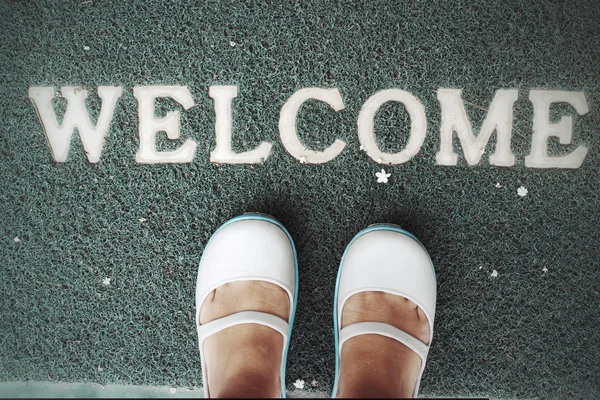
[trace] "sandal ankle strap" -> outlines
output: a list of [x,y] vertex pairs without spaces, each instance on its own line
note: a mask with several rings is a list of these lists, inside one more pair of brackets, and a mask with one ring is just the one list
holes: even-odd
[[198,334],[200,347],[207,338],[212,335],[227,328],[237,325],[251,323],[264,325],[278,331],[283,337],[284,342],[287,342],[289,329],[289,323],[277,316],[263,312],[251,311],[245,311],[233,314],[198,326]]

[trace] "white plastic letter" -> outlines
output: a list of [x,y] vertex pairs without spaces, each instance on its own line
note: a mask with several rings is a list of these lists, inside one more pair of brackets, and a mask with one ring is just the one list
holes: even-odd
[[515,162],[515,157],[510,148],[512,135],[513,113],[513,105],[518,99],[518,90],[498,90],[489,106],[489,110],[483,123],[478,136],[474,136],[471,123],[466,113],[461,96],[461,90],[440,88],[437,92],[437,97],[441,107],[440,151],[436,155],[436,165],[457,165],[458,156],[453,150],[453,132],[456,131],[462,147],[466,161],[470,165],[475,165],[479,163],[491,136],[495,129],[497,133],[497,142],[495,152],[490,156],[489,161],[491,165],[502,166],[513,166]]
[[547,139],[551,136],[558,137],[560,144],[565,145],[571,144],[573,123],[571,116],[562,116],[559,123],[549,123],[550,105],[554,103],[566,102],[571,105],[579,115],[585,115],[590,111],[583,92],[536,90],[531,90],[529,96],[534,108],[532,144],[531,153],[525,157],[525,166],[532,168],[580,168],[588,152],[588,148],[582,145],[566,156],[554,157],[547,156]]
[[[405,91],[398,89],[389,89],[378,92],[369,98],[364,104],[360,112],[358,120],[358,133],[359,141],[363,147],[364,151],[374,160],[382,164],[399,164],[407,162],[419,152],[424,142],[427,129],[427,122],[424,108],[421,102],[411,94]],[[405,107],[411,118],[411,128],[409,141],[404,149],[398,153],[385,153],[380,150],[376,143],[374,131],[374,117],[380,106],[389,101],[396,101],[402,103]]]
[[135,86],[132,91],[138,102],[139,112],[139,130],[140,146],[136,155],[136,162],[147,164],[172,163],[190,163],[193,159],[197,144],[191,139],[186,140],[179,149],[172,151],[160,152],[156,150],[156,133],[163,130],[169,139],[179,139],[180,135],[180,111],[169,111],[164,118],[156,118],[154,104],[155,98],[166,97],[171,98],[183,106],[185,111],[195,105],[187,86]]
[[299,110],[303,103],[308,100],[313,99],[325,102],[337,112],[345,108],[339,90],[336,88],[329,89],[317,88],[303,88],[294,93],[283,106],[280,113],[279,125],[279,129],[282,142],[286,150],[295,158],[299,160],[303,163],[318,164],[330,161],[341,153],[347,143],[337,138],[332,145],[323,151],[315,151],[307,149],[300,141],[297,134],[296,125],[296,121]]
[[262,142],[259,147],[253,150],[240,153],[234,153],[231,148],[232,128],[232,112],[231,107],[232,99],[237,96],[237,86],[211,86],[209,89],[209,96],[214,99],[215,107],[215,123],[216,145],[215,149],[210,154],[210,161],[217,163],[244,164],[256,164],[267,160],[271,150],[272,144],[266,142]]
[[85,152],[90,163],[98,163],[113,115],[116,103],[122,94],[122,87],[102,86],[98,87],[98,95],[102,100],[101,110],[95,127],[92,126],[85,103],[88,93],[87,89],[80,87],[71,87],[65,86],[60,89],[61,94],[67,101],[67,106],[62,125],[59,126],[51,101],[55,96],[55,91],[53,87],[29,87],[28,96],[33,103],[39,118],[55,162],[66,162],[73,130],[77,128]]

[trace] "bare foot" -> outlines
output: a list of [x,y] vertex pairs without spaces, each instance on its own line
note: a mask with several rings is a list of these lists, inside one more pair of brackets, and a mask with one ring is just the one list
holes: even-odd
[[[281,397],[280,372],[284,342],[280,333],[268,327],[257,324],[241,324],[223,330],[208,337],[204,343],[205,364],[207,368],[207,378],[210,397]],[[285,290],[279,286],[265,281],[239,281],[220,286],[207,297],[202,306],[199,319],[202,324],[242,311],[259,311],[275,315],[289,322],[290,312],[289,296]]]
[[[353,337],[344,343],[340,359],[340,373],[338,397],[412,397],[421,365],[421,359],[415,352],[403,344],[393,339],[379,335],[372,334]],[[359,292],[349,298],[345,303],[342,315],[342,327],[359,322],[385,322],[407,333],[429,345],[429,323],[424,313],[411,301],[403,297],[381,292]]]

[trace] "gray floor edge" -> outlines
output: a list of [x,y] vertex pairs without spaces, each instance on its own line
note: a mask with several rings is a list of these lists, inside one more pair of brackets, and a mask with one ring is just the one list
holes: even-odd
[[[11,382],[0,382],[0,398],[202,398],[204,393],[201,387],[188,388],[184,387],[123,385],[110,384],[104,385],[97,383],[76,383],[29,381],[15,381]],[[302,391],[294,391],[287,394],[290,398],[318,398],[329,397],[330,393]]]
[[[9,382],[0,382],[0,398],[203,398],[203,390],[200,386],[192,388],[163,386],[143,386],[110,384],[104,385],[97,383],[75,383],[36,381],[13,381]],[[330,392],[316,391],[288,391],[287,396],[291,398],[330,398]],[[448,394],[439,396],[435,394],[435,398],[454,398]],[[500,398],[488,397],[493,400]]]

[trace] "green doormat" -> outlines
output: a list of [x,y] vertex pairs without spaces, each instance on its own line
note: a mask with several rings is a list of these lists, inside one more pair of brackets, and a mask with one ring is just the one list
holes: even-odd
[[[422,396],[489,396],[503,398],[600,398],[600,233],[600,29],[600,8],[596,1],[280,1],[267,2],[175,1],[5,1],[1,3],[0,102],[0,382],[41,381],[196,388],[202,385],[194,315],[194,295],[197,266],[208,238],[224,221],[250,210],[271,214],[285,225],[296,242],[300,269],[299,300],[285,378],[290,392],[331,391],[335,364],[332,312],[335,276],[344,249],[356,232],[375,222],[395,223],[415,234],[429,250],[437,272],[438,296],[434,338],[420,390]],[[299,379],[307,382],[302,390],[293,385]]]

